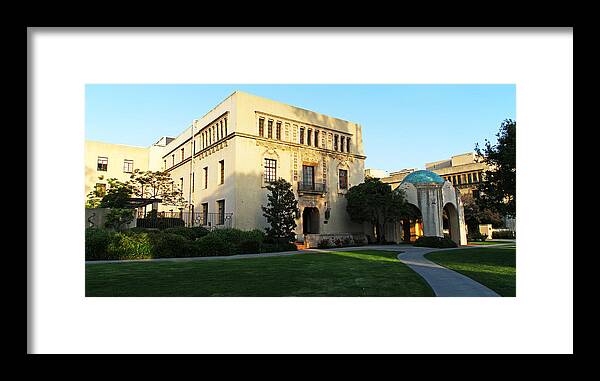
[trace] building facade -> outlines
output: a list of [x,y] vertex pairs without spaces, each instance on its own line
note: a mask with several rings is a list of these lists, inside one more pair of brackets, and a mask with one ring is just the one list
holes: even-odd
[[[350,221],[346,209],[345,194],[350,187],[364,181],[364,156],[361,125],[249,94],[236,91],[202,117],[192,121],[191,125],[175,138],[162,138],[163,145],[154,145],[146,149],[146,163],[142,159],[144,148],[139,150],[140,159],[134,159],[134,168],[154,170],[167,170],[190,205],[185,216],[186,225],[225,225],[245,230],[264,229],[267,224],[260,207],[267,204],[267,185],[280,177],[291,183],[297,198],[300,211],[296,231],[299,241],[303,241],[306,234],[363,233],[362,225]],[[87,152],[86,168],[97,159],[100,164],[100,150],[94,148]],[[113,153],[114,159],[108,154],[101,156],[117,162],[126,158]],[[159,212],[172,211],[171,207],[159,205]],[[86,194],[88,187],[96,185],[91,182],[86,185]]]

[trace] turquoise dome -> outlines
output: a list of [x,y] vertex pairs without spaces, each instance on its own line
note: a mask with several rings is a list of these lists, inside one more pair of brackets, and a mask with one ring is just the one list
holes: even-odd
[[442,177],[435,173],[430,171],[424,170],[418,170],[411,173],[405,177],[402,181],[402,183],[423,184],[442,184],[446,181]]

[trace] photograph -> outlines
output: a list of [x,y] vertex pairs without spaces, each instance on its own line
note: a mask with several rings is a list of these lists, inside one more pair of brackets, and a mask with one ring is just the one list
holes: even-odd
[[[124,296],[219,296],[342,297],[346,296],[443,297],[515,297],[516,289],[516,148],[515,85],[123,85],[87,84],[86,88],[85,195],[85,280],[87,297]],[[298,99],[296,104],[280,101]]]

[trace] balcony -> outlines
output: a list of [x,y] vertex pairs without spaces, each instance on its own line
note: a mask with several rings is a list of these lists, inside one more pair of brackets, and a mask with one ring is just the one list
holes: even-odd
[[327,191],[326,186],[322,183],[308,183],[298,182],[298,191],[299,195],[304,194],[319,194],[324,195]]

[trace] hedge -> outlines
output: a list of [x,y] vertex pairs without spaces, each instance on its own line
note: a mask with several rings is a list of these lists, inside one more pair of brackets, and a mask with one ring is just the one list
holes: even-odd
[[187,228],[178,227],[162,230],[136,228],[121,232],[97,228],[86,228],[85,255],[86,260],[146,259],[155,258],[193,257],[204,256],[223,256],[239,254],[297,250],[296,245],[289,243],[278,244],[265,242],[266,235],[259,230],[245,231],[234,229],[220,229],[210,232],[201,227]]
[[492,239],[516,239],[516,232],[508,230],[503,230],[499,231],[493,230],[492,233]]
[[453,248],[459,246],[455,242],[450,239],[445,237],[429,236],[421,236],[415,241],[414,246],[421,247],[444,248]]

